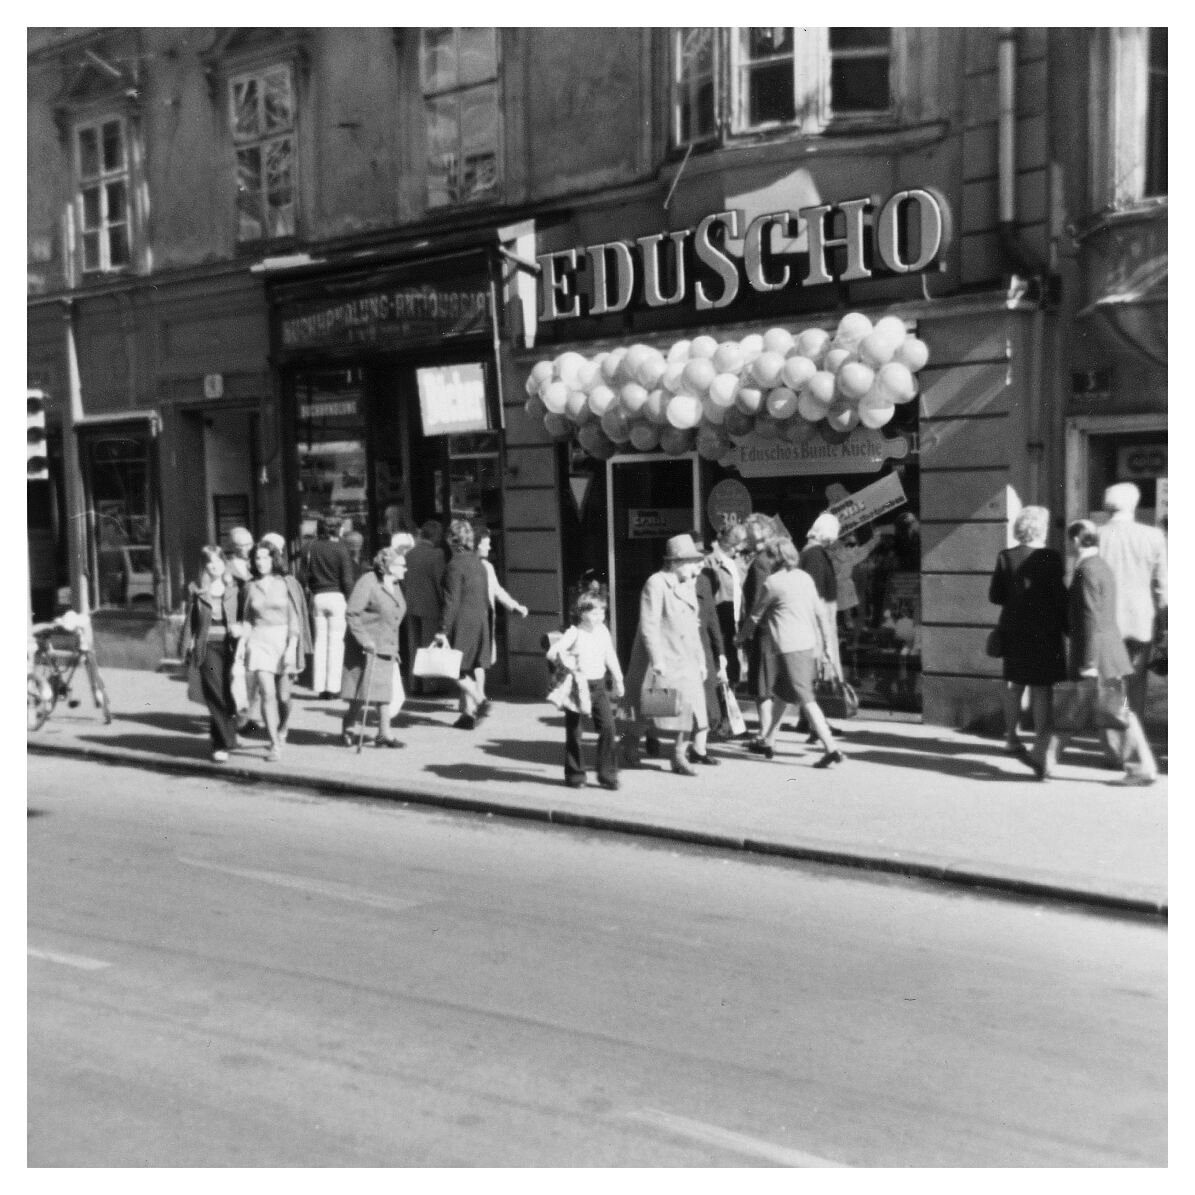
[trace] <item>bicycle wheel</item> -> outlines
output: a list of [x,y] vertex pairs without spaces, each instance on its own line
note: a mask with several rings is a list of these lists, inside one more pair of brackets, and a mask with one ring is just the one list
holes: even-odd
[[52,709],[52,702],[46,698],[44,683],[34,673],[29,673],[27,677],[27,703],[28,713],[27,730],[34,731],[40,729],[49,716]]

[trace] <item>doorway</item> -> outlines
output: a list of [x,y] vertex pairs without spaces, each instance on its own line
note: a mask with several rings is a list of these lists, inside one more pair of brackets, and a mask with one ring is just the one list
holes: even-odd
[[607,551],[612,631],[620,660],[628,660],[638,625],[640,593],[649,576],[661,567],[665,541],[673,535],[687,533],[700,536],[700,462],[695,452],[681,456],[650,454],[616,456],[607,463]]

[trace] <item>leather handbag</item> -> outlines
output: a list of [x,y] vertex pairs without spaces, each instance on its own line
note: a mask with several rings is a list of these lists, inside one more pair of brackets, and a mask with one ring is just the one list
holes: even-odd
[[645,718],[673,718],[679,716],[681,703],[679,691],[656,683],[650,675],[640,693],[640,715]]
[[991,658],[1002,658],[1004,654],[1003,639],[1001,627],[996,626],[989,633],[985,641],[985,654]]
[[852,686],[840,678],[826,677],[815,682],[815,696],[817,704],[827,718],[848,719],[857,716],[859,709],[858,697]]
[[412,666],[412,676],[420,678],[433,678],[456,679],[460,678],[463,655],[461,651],[448,647],[436,647],[431,646],[418,648]]

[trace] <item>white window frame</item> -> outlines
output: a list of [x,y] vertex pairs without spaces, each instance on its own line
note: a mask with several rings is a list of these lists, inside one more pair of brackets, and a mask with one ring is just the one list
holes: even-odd
[[[227,90],[229,125],[233,148],[234,185],[238,190],[235,207],[237,243],[246,245],[285,240],[299,235],[299,111],[297,83],[292,63],[288,61],[274,61],[238,71],[227,78]],[[269,145],[289,140],[290,152],[291,228],[288,232],[272,233],[270,202],[266,161]],[[257,148],[261,155],[260,190],[257,196],[262,220],[262,233],[258,236],[247,236],[242,233],[239,190],[240,183],[239,153]],[[291,120],[287,127],[265,132],[264,102],[266,77],[279,73],[284,73],[289,88]],[[254,136],[237,136],[237,87],[249,81],[257,82],[261,133]]]
[[712,29],[712,39],[713,57],[711,82],[713,91],[713,127],[707,132],[687,138],[681,136],[683,106],[687,94],[693,88],[682,75],[681,43],[686,31],[692,27],[674,27],[669,30],[670,44],[669,48],[670,58],[672,141],[678,147],[703,144],[717,139],[723,126],[723,84],[722,80],[723,40],[720,29]]
[[[791,119],[752,123],[748,115],[748,89],[743,85],[749,65],[744,52],[743,26],[716,29],[715,52],[715,112],[721,138],[745,137],[794,132],[807,136],[851,132],[892,123],[898,117],[901,98],[905,89],[906,38],[903,28],[891,27],[888,54],[889,103],[882,109],[834,113],[831,92],[832,66],[835,58],[873,59],[877,53],[868,49],[831,50],[828,27],[794,27],[792,60],[794,81],[794,114]],[[680,75],[679,28],[670,30],[672,145],[682,148],[691,142],[680,138],[681,112],[684,91]],[[714,138],[706,136],[690,139],[695,145]]]
[[[74,123],[72,132],[75,174],[75,206],[78,265],[80,276],[122,272],[132,269],[135,250],[134,242],[132,157],[128,121],[124,115],[109,112]],[[120,128],[122,159],[119,169],[106,170],[103,161],[103,128],[114,123]],[[84,175],[82,148],[83,133],[93,131],[97,137],[98,174]],[[116,182],[123,183],[125,194],[124,220],[111,220],[108,208],[108,188]],[[84,191],[98,188],[100,203],[100,221],[98,227],[91,229],[86,228]],[[111,230],[124,228],[127,247],[127,261],[113,265],[111,250]],[[98,234],[98,264],[88,267],[86,257],[86,237],[92,233]]]
[[[431,90],[427,82],[425,37],[430,32],[451,28],[454,35],[454,46],[459,61],[459,36],[461,27],[430,27],[421,29],[418,45],[420,92],[423,106],[425,135],[427,130],[431,102],[447,97],[458,97],[477,89],[488,87],[493,89],[495,108],[495,134],[493,147],[495,167],[494,185],[480,193],[465,197],[459,195],[463,187],[465,156],[463,152],[461,122],[457,122],[457,176],[450,185],[450,198],[433,202],[430,171],[425,184],[425,199],[429,208],[435,210],[460,206],[491,203],[501,199],[504,172],[501,80],[502,76],[501,31],[500,27],[476,27],[492,29],[494,41],[494,71],[492,76],[462,84],[458,81],[449,87]],[[430,146],[424,152],[424,170],[428,168],[430,152]]]

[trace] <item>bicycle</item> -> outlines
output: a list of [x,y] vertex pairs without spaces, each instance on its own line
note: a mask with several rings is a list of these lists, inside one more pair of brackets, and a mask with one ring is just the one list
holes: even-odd
[[112,723],[110,703],[93,649],[89,619],[85,615],[70,612],[51,623],[32,626],[31,636],[36,645],[29,661],[27,677],[27,729],[34,732],[43,726],[60,700],[65,700],[70,709],[80,705],[79,699],[71,697],[71,685],[78,669],[82,666],[89,681],[94,701],[106,724]]

